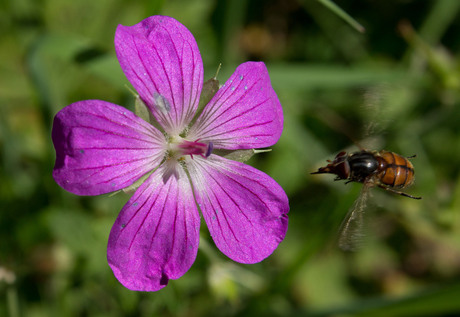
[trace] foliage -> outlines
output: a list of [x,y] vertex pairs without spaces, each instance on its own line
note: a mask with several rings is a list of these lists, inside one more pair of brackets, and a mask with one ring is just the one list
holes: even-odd
[[[324,316],[448,316],[460,311],[460,127],[460,27],[459,20],[460,2],[449,0],[427,1],[336,1],[342,10],[366,29],[362,34],[324,4],[331,1],[287,0],[214,1],[208,0],[141,1],[111,0],[90,1],[30,0],[7,0],[0,4],[0,282],[0,316],[7,316],[206,316],[301,315]],[[284,108],[285,126],[282,138],[271,152],[256,155],[248,162],[272,176],[284,187],[290,198],[290,221],[287,237],[271,257],[259,264],[241,265],[232,262],[219,253],[204,230],[197,261],[186,275],[158,293],[129,292],[116,281],[106,261],[106,245],[110,228],[128,195],[121,193],[111,197],[77,197],[56,186],[51,174],[55,158],[50,136],[53,117],[65,105],[84,99],[101,99],[134,108],[134,101],[114,54],[113,35],[118,24],[132,25],[155,13],[172,16],[188,27],[195,36],[203,56],[206,78],[213,77],[219,64],[223,63],[218,79],[223,83],[240,63],[250,59],[266,61],[272,82]],[[355,149],[352,139],[377,150],[382,148],[409,156],[415,154],[416,183],[408,192],[424,197],[419,202],[373,189],[372,205],[367,211],[371,222],[364,249],[354,253],[344,253],[336,247],[337,228],[359,192],[361,185],[333,182],[329,176],[308,175],[342,149]]]

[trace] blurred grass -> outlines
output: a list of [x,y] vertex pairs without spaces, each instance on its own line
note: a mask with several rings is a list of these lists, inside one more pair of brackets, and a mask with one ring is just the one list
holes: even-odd
[[[454,0],[421,1],[336,1],[338,6],[367,30],[363,35],[318,1],[218,1],[204,0],[147,1],[105,0],[99,1],[5,0],[0,6],[0,316],[251,316],[256,315],[277,316],[453,316],[460,312],[460,167],[460,73],[459,2]],[[51,177],[54,155],[50,134],[53,115],[67,104],[83,99],[96,98],[131,107],[134,102],[114,54],[113,37],[117,24],[132,25],[153,14],[170,15],[185,24],[195,36],[203,56],[206,78],[213,76],[219,63],[223,63],[219,78],[223,83],[238,64],[247,60],[262,60],[266,62],[272,82],[284,108],[285,124],[283,136],[272,152],[259,155],[248,162],[272,176],[284,187],[290,198],[290,227],[285,240],[271,257],[256,266],[235,264],[220,254],[204,228],[202,244],[196,262],[187,274],[158,293],[139,293],[126,290],[115,279],[106,261],[106,243],[111,226],[128,196],[77,197],[59,188]],[[414,161],[418,180],[409,193],[423,196],[422,202],[373,191],[374,208],[367,210],[376,224],[364,249],[354,254],[342,253],[335,245],[337,228],[359,192],[360,184],[343,185],[326,176],[311,177],[309,173],[341,150],[353,148],[353,141],[364,139],[366,145],[407,155],[418,154]]]

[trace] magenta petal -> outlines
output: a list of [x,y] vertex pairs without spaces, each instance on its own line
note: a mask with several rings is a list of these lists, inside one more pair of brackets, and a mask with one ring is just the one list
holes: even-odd
[[97,195],[114,191],[124,188],[130,185],[143,175],[155,168],[160,162],[165,153],[164,146],[165,140],[161,132],[123,107],[100,100],[88,100],[74,103],[64,108],[55,116],[52,131],[52,137],[56,153],[56,161],[53,173],[55,181],[66,190],[79,195]]
[[183,169],[178,164],[175,173],[166,172],[164,164],[145,181],[124,207],[120,213],[110,233],[108,245],[108,261],[117,279],[126,287],[132,290],[147,291],[156,291],[166,286],[169,279],[176,279],[182,276],[191,266],[195,260],[199,241],[199,234],[200,218],[193,195],[190,183]]
[[234,150],[267,147],[275,144],[281,135],[283,127],[283,115],[281,105],[271,85],[268,73],[264,63],[258,62],[248,62],[240,65],[226,83],[219,90],[206,107],[191,130],[188,136],[192,139],[199,139],[203,142],[212,141],[215,148]]
[[150,109],[155,117],[162,125],[168,133],[179,133],[192,119],[197,109],[203,82],[203,67],[200,53],[193,35],[181,24],[172,18],[164,16],[152,16],[133,26],[118,26],[115,37],[115,46],[119,62],[128,79],[140,95],[142,99]]
[[264,173],[242,163],[225,159],[212,154],[208,159],[197,157],[187,163],[190,175],[195,191],[197,202],[200,207],[212,237],[219,249],[230,258],[241,263],[256,263],[270,255],[284,238],[287,230],[288,220],[287,214],[289,210],[288,198],[283,190],[274,180]]

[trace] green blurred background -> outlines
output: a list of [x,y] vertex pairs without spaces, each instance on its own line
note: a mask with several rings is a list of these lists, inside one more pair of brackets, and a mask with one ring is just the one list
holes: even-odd
[[[100,0],[63,1],[55,0],[2,0],[0,7],[0,316],[300,316],[455,316],[460,309],[460,0],[421,1],[409,0],[341,0],[336,3],[367,30],[361,34],[322,1],[304,0],[235,1],[189,0],[154,1]],[[117,24],[132,25],[155,13],[172,16],[189,28],[196,38],[203,57],[206,78],[212,77],[221,62],[220,82],[224,82],[239,63],[249,60],[264,60],[284,109],[285,123],[283,135],[272,151],[252,158],[248,163],[268,173],[282,185],[290,198],[290,219],[287,237],[271,257],[256,265],[242,265],[233,262],[217,251],[204,225],[197,260],[188,273],[157,293],[132,292],[120,285],[107,265],[106,246],[110,228],[128,195],[79,197],[66,192],[54,183],[51,175],[55,157],[50,135],[53,116],[67,104],[84,99],[103,99],[132,109],[134,101],[115,56],[113,38]],[[369,228],[364,247],[356,253],[343,253],[336,246],[338,228],[347,211],[360,192],[361,185],[332,181],[332,175],[308,175],[342,149],[356,149],[352,140],[359,140],[371,149],[385,149],[409,156],[415,154],[416,184],[407,192],[424,197],[418,201],[374,189],[368,210]]]

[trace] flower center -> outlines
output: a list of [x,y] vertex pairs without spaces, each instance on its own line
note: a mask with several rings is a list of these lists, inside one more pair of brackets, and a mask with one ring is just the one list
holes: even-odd
[[209,157],[213,149],[213,143],[209,142],[208,144],[201,142],[198,140],[193,141],[189,141],[184,139],[179,136],[175,137],[171,137],[168,146],[169,158],[181,159],[184,155],[190,155],[193,159],[193,155],[198,155],[204,158]]

